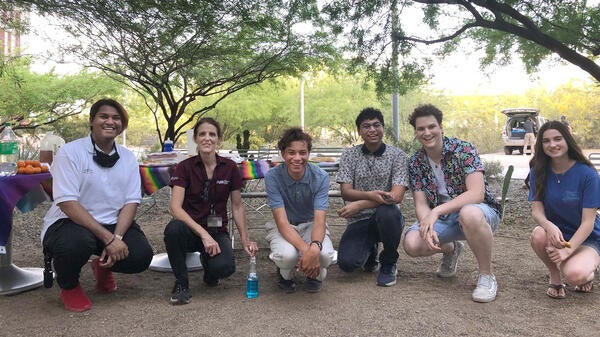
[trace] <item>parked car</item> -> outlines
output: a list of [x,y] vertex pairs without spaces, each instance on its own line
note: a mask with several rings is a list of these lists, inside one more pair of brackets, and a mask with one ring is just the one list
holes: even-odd
[[502,137],[504,148],[504,153],[507,155],[513,154],[514,150],[518,150],[519,154],[523,154],[524,139],[525,131],[523,127],[526,119],[533,116],[534,126],[534,134],[537,134],[537,130],[548,120],[540,115],[540,111],[538,109],[530,108],[512,108],[503,110],[502,113],[506,115],[507,119],[504,127],[502,130]]

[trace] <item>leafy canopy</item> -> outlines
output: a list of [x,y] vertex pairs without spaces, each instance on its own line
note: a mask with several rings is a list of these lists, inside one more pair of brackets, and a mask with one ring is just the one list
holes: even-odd
[[[80,58],[86,65],[100,69],[106,74],[128,85],[144,97],[149,110],[154,114],[155,128],[161,139],[171,138],[176,141],[196,120],[229,95],[245,87],[283,75],[295,75],[335,60],[336,55],[332,45],[332,38],[320,28],[322,23],[316,1],[306,0],[281,1],[275,0],[229,0],[197,1],[121,0],[37,1],[17,1],[23,5],[33,5],[41,14],[57,16],[73,38],[69,46],[64,46],[65,51]],[[310,23],[311,30],[302,33],[297,26]],[[197,98],[206,98],[201,106],[189,107]],[[167,130],[161,130],[159,120],[167,121]]]
[[[53,73],[39,74],[29,70],[30,60],[26,57],[14,57],[5,62],[5,72],[0,75],[0,121],[8,121],[17,126],[16,128],[33,130],[41,126],[50,125],[80,113],[95,100],[101,96],[114,96],[119,94],[120,85],[100,74],[86,71],[67,76],[60,76]],[[8,60],[7,56],[0,59]]]
[[[471,40],[475,50],[480,49],[484,54],[481,60],[482,68],[492,64],[507,64],[514,56],[521,59],[529,73],[535,72],[543,59],[557,57],[578,67],[600,81],[600,67],[594,62],[600,53],[600,7],[596,1],[593,6],[584,0],[520,0],[498,1],[474,0],[397,0],[337,0],[327,2],[325,9],[335,20],[337,27],[341,30],[345,21],[351,22],[352,29],[348,30],[349,39],[354,39],[348,46],[359,57],[381,56],[373,59],[389,70],[392,58],[390,53],[379,53],[394,40],[400,44],[401,56],[420,58],[418,44],[439,44],[438,54],[447,55],[456,51],[461,41]],[[394,15],[398,15],[399,26],[394,29],[389,28]],[[428,60],[424,58],[413,64],[425,64]]]

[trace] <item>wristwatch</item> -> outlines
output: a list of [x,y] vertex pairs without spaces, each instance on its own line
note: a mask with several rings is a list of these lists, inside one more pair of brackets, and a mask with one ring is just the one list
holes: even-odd
[[123,237],[122,235],[116,234],[115,233],[115,237],[120,240],[122,241]]

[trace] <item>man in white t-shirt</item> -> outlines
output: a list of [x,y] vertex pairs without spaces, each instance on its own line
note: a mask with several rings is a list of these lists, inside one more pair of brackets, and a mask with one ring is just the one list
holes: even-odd
[[61,289],[60,296],[67,310],[78,312],[90,309],[92,304],[79,283],[79,276],[82,268],[93,254],[99,257],[92,259],[91,266],[96,282],[96,290],[105,293],[117,291],[117,286],[111,271],[126,273],[137,273],[147,269],[151,261],[153,252],[144,234],[134,219],[138,205],[141,200],[141,193],[138,164],[136,158],[128,149],[115,143],[115,139],[128,125],[127,111],[117,102],[111,99],[102,99],[92,105],[90,112],[90,135],[68,143],[59,149],[50,170],[53,177],[53,192],[54,202],[44,218],[44,227],[41,235],[45,258],[47,262],[53,259],[57,282]]

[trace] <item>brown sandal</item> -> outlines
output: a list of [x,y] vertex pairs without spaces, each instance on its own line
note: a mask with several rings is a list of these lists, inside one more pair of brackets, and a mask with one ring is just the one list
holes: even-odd
[[592,292],[593,288],[593,280],[590,281],[581,285],[577,285],[573,288],[575,292],[586,293]]
[[[549,284],[548,287],[549,287],[546,293],[547,295],[548,296],[554,299],[564,299],[566,296],[566,285],[564,284]],[[556,291],[556,295],[553,294],[549,291],[552,289]],[[561,296],[560,290],[563,290],[563,294]]]

